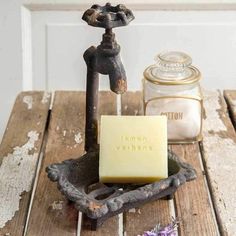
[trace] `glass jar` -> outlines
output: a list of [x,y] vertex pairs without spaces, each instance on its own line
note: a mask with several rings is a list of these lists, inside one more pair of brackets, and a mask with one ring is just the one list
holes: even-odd
[[168,119],[168,139],[169,143],[186,143],[198,141],[202,140],[202,135],[203,103],[203,99],[199,82],[201,75],[199,70],[192,65],[192,59],[187,54],[180,52],[165,52],[156,56],[156,64],[150,66],[144,71],[143,88],[144,115],[166,115]]

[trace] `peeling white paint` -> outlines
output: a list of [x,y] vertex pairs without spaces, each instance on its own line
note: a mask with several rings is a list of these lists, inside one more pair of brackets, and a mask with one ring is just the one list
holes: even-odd
[[64,130],[63,133],[64,138],[66,136],[66,132],[68,131]]
[[40,125],[40,121],[36,123],[38,124],[36,125]]
[[54,201],[51,205],[51,206],[53,210],[62,210],[63,208],[63,201]]
[[229,102],[231,102],[233,106],[236,106],[236,99],[233,99]]
[[223,122],[220,118],[219,114],[218,114],[217,110],[221,108],[219,101],[214,95],[217,95],[218,97],[218,92],[214,92],[216,91],[212,92],[207,92],[204,97],[204,107],[206,112],[206,116],[209,117],[211,117],[211,119],[208,119],[204,120],[204,126],[207,127],[208,130],[214,130],[214,132],[224,131],[228,130],[227,129]]
[[134,208],[131,209],[127,212],[132,213],[136,213],[141,214],[141,210],[139,209],[137,210]]
[[236,167],[236,160],[235,156],[236,150],[236,146],[233,140],[228,138],[224,139],[218,136],[219,135],[213,136],[207,135],[209,136],[205,136],[204,147],[205,153],[206,153],[205,157],[207,164],[208,169],[208,173],[210,177],[212,186],[212,190],[215,197],[215,201],[218,208],[217,208],[220,215],[223,220],[224,227],[227,229],[227,232],[236,232],[236,200],[235,196],[236,190],[236,177],[235,173]]
[[57,131],[60,129],[58,125],[56,128]]
[[124,229],[124,217],[123,213],[122,213],[118,215],[118,235],[121,236],[125,236],[123,235]]
[[124,110],[127,110],[128,109],[128,105],[125,105],[124,108]]
[[48,103],[50,97],[50,93],[48,92],[44,92],[41,102],[41,103],[45,104]]
[[136,209],[135,208],[129,209],[128,213],[129,212],[130,213],[136,213]]
[[134,110],[134,114],[135,116],[138,115],[138,110]]
[[11,220],[15,214],[16,211],[19,210],[19,203],[21,198],[21,194],[25,191],[28,192],[30,191],[35,172],[37,161],[38,153],[29,154],[29,152],[35,149],[35,143],[38,139],[39,135],[36,131],[30,131],[28,134],[28,141],[22,146],[17,146],[13,148],[13,152],[4,157],[2,163],[0,167],[0,219],[0,228],[4,227],[7,221]]
[[27,104],[27,107],[30,111],[31,108],[32,110],[33,100],[32,96],[24,96],[23,98],[23,102]]
[[75,134],[74,138],[76,143],[79,144],[83,142],[83,140],[80,132],[76,133],[78,134]]
[[[236,231],[236,200],[235,196],[236,190],[236,177],[235,173],[236,167],[236,160],[235,156],[236,150],[236,146],[234,140],[230,138],[220,136],[216,131],[226,131],[227,133],[227,128],[219,116],[217,109],[220,109],[220,105],[218,99],[220,94],[216,92],[208,92],[205,96],[205,101],[204,105],[206,110],[207,119],[204,121],[203,131],[204,137],[203,141],[204,153],[204,160],[205,158],[208,173],[216,206],[218,215],[219,215],[223,225],[224,230],[230,235],[234,235]],[[212,133],[211,131],[215,131]]]

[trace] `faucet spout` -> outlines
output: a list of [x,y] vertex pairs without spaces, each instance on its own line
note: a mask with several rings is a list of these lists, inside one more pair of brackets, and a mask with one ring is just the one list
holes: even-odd
[[117,56],[113,58],[112,63],[109,74],[110,86],[111,91],[115,92],[117,94],[121,94],[127,91],[127,82],[126,75],[124,67],[122,63],[119,55],[117,55]]
[[106,33],[104,34],[103,35],[103,39],[101,43],[97,48],[96,55],[96,71],[97,71],[102,74],[109,75],[110,85],[110,89],[117,94],[121,94],[125,92],[127,89],[126,75],[125,70],[120,57],[120,47],[117,43],[115,39],[115,35],[112,31],[111,29],[106,29]]
[[97,108],[98,102],[99,73],[109,76],[110,85],[110,89],[117,94],[123,94],[127,89],[127,82],[125,70],[120,57],[120,47],[117,43],[115,39],[115,35],[110,28],[105,30],[107,31],[103,35],[103,39],[101,43],[98,47],[91,47],[86,50],[84,54],[84,58],[87,65],[87,84],[86,91],[87,89],[86,98],[86,121],[85,144],[85,150],[88,151],[97,150],[98,148],[97,140],[98,126],[98,112]]

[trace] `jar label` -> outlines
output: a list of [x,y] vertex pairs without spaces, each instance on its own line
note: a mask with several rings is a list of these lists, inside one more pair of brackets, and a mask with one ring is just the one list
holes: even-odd
[[147,103],[145,115],[165,115],[168,120],[168,140],[180,140],[193,139],[197,137],[200,133],[201,129],[201,104],[199,101],[191,99],[175,98],[163,98],[159,99],[153,100]]
[[166,116],[168,120],[182,120],[183,118],[183,114],[185,113],[181,112],[160,112],[160,115],[165,115]]

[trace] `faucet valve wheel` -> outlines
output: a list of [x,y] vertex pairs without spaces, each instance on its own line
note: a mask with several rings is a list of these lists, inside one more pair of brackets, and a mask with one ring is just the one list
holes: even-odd
[[92,7],[84,12],[82,19],[85,21],[90,25],[95,27],[99,27],[107,29],[111,29],[117,27],[125,26],[129,24],[134,18],[133,12],[124,6],[125,5],[120,4],[116,6],[110,6],[112,5],[108,2],[105,6],[101,6],[97,4],[92,6]]

